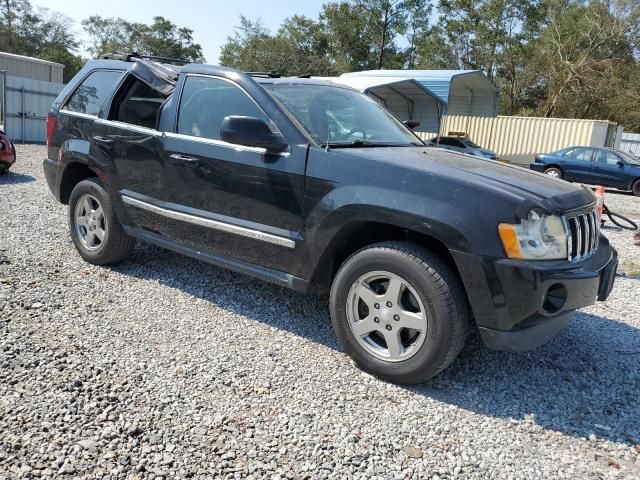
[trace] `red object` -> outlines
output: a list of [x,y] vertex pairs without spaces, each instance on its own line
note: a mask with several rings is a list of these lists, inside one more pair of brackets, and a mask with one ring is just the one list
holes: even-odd
[[598,216],[600,220],[602,220],[603,212],[604,201],[605,189],[603,186],[597,186],[596,191],[596,207],[598,212]]
[[49,114],[47,118],[46,140],[47,147],[50,146],[52,137],[56,127],[57,121],[56,117],[53,115]]
[[16,158],[15,151],[14,147],[11,141],[5,133],[0,129],[0,168],[6,169],[14,163]]

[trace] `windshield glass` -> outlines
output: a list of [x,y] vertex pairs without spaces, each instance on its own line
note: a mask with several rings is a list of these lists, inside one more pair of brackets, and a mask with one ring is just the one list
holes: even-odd
[[474,148],[481,148],[481,147],[470,140],[468,139],[467,139],[463,142],[467,144],[467,146]]
[[640,159],[631,155],[621,151],[617,151],[618,154],[622,156],[623,160],[630,164],[636,165],[640,165]]
[[339,146],[343,145],[360,146],[377,146],[381,145],[392,146],[423,145],[424,144],[400,122],[375,101],[358,92],[343,88],[323,85],[301,84],[263,84],[297,119],[314,139],[322,145]]

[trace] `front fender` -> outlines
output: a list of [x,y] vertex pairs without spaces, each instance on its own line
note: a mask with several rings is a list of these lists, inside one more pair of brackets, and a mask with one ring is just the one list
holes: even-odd
[[317,203],[307,217],[306,231],[309,243],[315,245],[314,250],[324,250],[340,230],[351,224],[365,222],[373,222],[391,225],[420,233],[438,240],[449,248],[464,251],[472,251],[472,246],[463,232],[463,227],[467,224],[465,212],[461,205],[436,199],[425,202],[425,198],[411,193],[388,190],[370,186],[344,186],[332,190]]

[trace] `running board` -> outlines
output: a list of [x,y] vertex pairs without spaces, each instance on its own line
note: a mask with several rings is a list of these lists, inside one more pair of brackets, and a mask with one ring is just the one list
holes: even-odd
[[162,236],[144,229],[126,226],[122,226],[127,234],[138,239],[195,259],[223,268],[251,276],[258,279],[279,285],[288,288],[303,292],[307,291],[309,285],[307,281],[283,272],[259,266],[238,260],[222,256],[210,254],[176,242],[165,238]]

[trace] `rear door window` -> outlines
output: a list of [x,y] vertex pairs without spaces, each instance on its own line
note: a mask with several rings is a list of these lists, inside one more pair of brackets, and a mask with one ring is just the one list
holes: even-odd
[[119,81],[124,73],[123,71],[103,70],[97,70],[88,75],[76,89],[69,99],[64,109],[74,112],[97,116],[106,99],[109,97],[115,86]]
[[590,162],[592,158],[593,150],[594,149],[588,148],[577,148],[579,149],[575,149],[574,153],[573,158],[578,161]]
[[144,83],[133,77],[127,81],[116,95],[110,111],[109,119],[152,129],[156,128],[158,113],[165,99],[161,94]]
[[246,116],[258,118],[270,123],[267,117],[248,95],[235,85],[225,80],[209,77],[193,77],[186,78],[181,98],[178,118],[177,133],[216,140],[220,140],[220,128],[225,116]]

